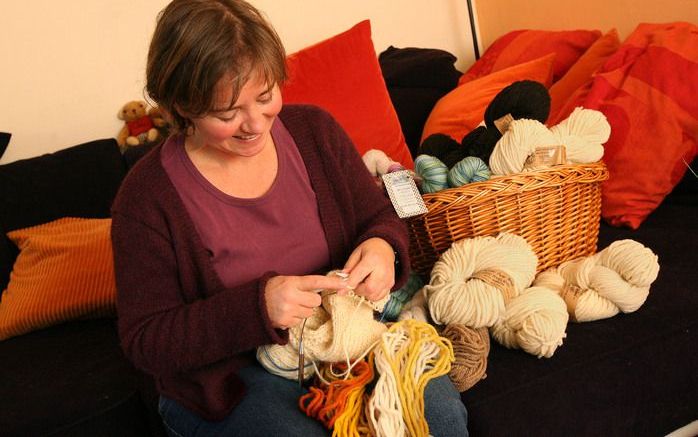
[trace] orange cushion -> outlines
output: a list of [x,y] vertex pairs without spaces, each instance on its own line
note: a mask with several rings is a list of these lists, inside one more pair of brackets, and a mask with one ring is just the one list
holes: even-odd
[[288,56],[287,61],[289,77],[281,92],[285,103],[309,103],[322,107],[334,116],[347,132],[361,155],[371,149],[380,149],[393,160],[399,162],[408,168],[413,168],[413,162],[396,113],[384,82],[371,37],[371,29],[369,20],[364,20],[346,31]]
[[8,232],[7,237],[16,244],[20,251],[13,268],[7,288],[2,294],[0,301],[0,341],[5,339],[72,319],[113,315],[115,311],[115,283],[110,235],[111,219],[62,218],[53,222]]
[[556,54],[553,70],[553,83],[560,79],[587,49],[601,36],[601,32],[597,30],[575,30],[557,31],[535,30],[515,30],[504,35],[493,42],[480,59],[473,64],[461,77],[459,83],[465,83],[494,72],[553,53]]
[[698,79],[698,26],[687,23],[670,23],[666,24],[640,24],[594,76],[592,85],[581,103],[585,107],[602,111],[611,125],[611,135],[605,146],[604,160],[611,176],[602,186],[602,215],[609,223],[637,228],[684,176],[688,166],[698,153]]
[[486,108],[500,91],[514,82],[522,80],[531,80],[539,82],[549,88],[550,85],[554,55],[550,54],[541,58],[528,62],[510,67],[472,81],[460,85],[440,99],[433,108],[425,124],[422,136],[422,141],[429,136],[436,133],[447,134],[460,143],[464,136],[474,129],[483,121]]
[[560,110],[577,89],[590,82],[592,74],[599,69],[610,56],[617,51],[620,45],[618,33],[616,29],[612,29],[593,43],[591,47],[585,52],[560,80],[553,84],[549,90],[551,101],[551,108],[549,121],[553,124],[568,117],[572,109],[566,114],[557,114]]

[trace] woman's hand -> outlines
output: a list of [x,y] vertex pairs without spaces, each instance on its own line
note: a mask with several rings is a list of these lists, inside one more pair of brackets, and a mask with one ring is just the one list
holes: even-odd
[[395,254],[391,245],[381,238],[374,237],[364,241],[353,251],[345,265],[343,271],[349,274],[348,285],[354,288],[354,293],[365,297],[371,301],[376,301],[381,299],[389,293],[394,284],[395,278],[394,264],[395,260]]
[[347,281],[335,276],[309,275],[305,276],[276,276],[268,279],[265,289],[265,296],[267,311],[273,328],[285,329],[297,325],[304,319],[312,315],[313,309],[321,304],[322,300],[318,292],[324,289],[339,290],[345,290],[347,286]]

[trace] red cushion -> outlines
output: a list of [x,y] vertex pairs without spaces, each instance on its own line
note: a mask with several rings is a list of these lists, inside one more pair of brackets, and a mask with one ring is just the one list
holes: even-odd
[[347,132],[361,155],[370,149],[381,149],[392,159],[401,163],[408,168],[413,168],[413,162],[382,75],[371,37],[370,21],[365,20],[346,31],[288,56],[287,61],[289,79],[283,87],[282,94],[285,103],[308,103],[320,106],[332,114]]
[[601,36],[601,32],[597,30],[578,30],[556,31],[534,30],[517,30],[508,33],[495,40],[485,52],[481,58],[477,61],[464,73],[459,82],[461,84],[514,65],[533,60],[551,53],[556,54],[553,70],[553,83],[560,79],[585,51]]
[[604,183],[602,193],[602,215],[609,223],[637,228],[683,177],[689,164],[698,153],[698,43],[698,26],[687,23],[640,24],[597,73],[586,95],[581,97],[579,102],[585,107],[602,111],[611,123],[611,136],[605,147],[604,160],[610,172],[610,179]]
[[593,73],[599,69],[611,55],[617,51],[620,45],[618,33],[616,29],[612,29],[603,36],[594,42],[590,48],[585,52],[560,80],[553,84],[549,90],[551,101],[551,105],[549,121],[552,124],[567,118],[574,108],[569,108],[563,113],[559,113],[560,110],[577,89],[591,83]]

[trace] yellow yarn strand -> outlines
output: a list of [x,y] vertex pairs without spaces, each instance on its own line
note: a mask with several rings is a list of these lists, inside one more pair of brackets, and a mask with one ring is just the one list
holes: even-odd
[[[376,366],[381,375],[376,385],[373,396],[369,402],[370,422],[377,436],[403,435],[418,436],[428,435],[429,429],[424,414],[424,391],[429,380],[448,373],[455,358],[451,342],[438,334],[434,327],[424,322],[409,319],[393,324],[382,337],[380,345],[376,348],[375,355]],[[402,420],[397,421],[399,415]]]

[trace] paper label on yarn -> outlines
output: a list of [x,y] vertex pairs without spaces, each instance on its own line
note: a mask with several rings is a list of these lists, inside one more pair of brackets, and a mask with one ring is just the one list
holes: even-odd
[[513,116],[509,113],[496,120],[494,120],[494,124],[495,126],[501,134],[503,134],[508,130],[509,126],[513,120]]
[[552,146],[542,146],[536,147],[535,152],[528,156],[524,165],[524,169],[533,169],[544,168],[567,163],[566,162],[566,149],[564,145],[554,145]]
[[382,176],[383,182],[390,199],[396,212],[400,218],[405,218],[427,213],[428,210],[414,181],[408,170],[403,170],[386,174]]

